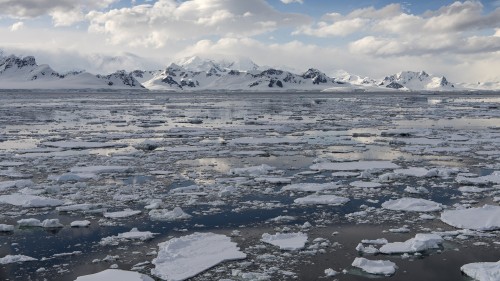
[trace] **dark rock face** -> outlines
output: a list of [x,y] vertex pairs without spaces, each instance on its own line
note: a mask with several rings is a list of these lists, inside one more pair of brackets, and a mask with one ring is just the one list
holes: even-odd
[[[145,88],[134,78],[132,73],[128,73],[123,70],[121,70],[106,76],[101,76],[97,75],[98,78],[103,78],[109,80],[113,78],[123,82],[124,85],[131,87],[135,87],[140,86],[138,87]],[[113,81],[109,81],[108,84],[110,86],[114,85]]]
[[177,83],[171,76],[168,76],[166,77],[161,80],[162,82],[167,84],[171,86],[171,87],[174,86],[179,88],[182,89],[182,86]]
[[392,82],[385,87],[395,89],[400,89],[404,87],[404,86],[396,82]]
[[29,56],[22,58],[16,57],[18,56],[11,55],[11,56],[1,59],[0,60],[0,72],[2,72],[10,68],[14,67],[21,68],[29,66],[37,66],[35,58],[33,56]]
[[328,78],[324,73],[316,69],[312,68],[309,69],[301,76],[305,79],[312,79],[313,84],[314,84],[318,85],[323,83],[327,83],[329,79]]

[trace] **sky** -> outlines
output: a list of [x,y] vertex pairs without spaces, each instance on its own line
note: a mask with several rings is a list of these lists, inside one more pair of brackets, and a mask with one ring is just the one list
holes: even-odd
[[430,1],[412,0],[398,2],[385,0],[182,0],[0,0],[0,49],[6,54],[35,55],[39,64],[48,64],[58,71],[85,69],[92,72],[107,73],[120,69],[161,69],[182,58],[197,55],[204,58],[221,59],[251,58],[257,64],[303,72],[312,66],[330,75],[336,75],[342,71],[373,78],[379,78],[405,70],[416,71],[424,70],[437,75],[443,75],[453,82],[500,81],[500,0],[464,1],[434,0]]

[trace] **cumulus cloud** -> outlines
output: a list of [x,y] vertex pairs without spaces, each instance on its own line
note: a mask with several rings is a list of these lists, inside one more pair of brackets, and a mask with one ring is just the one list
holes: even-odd
[[134,46],[161,47],[172,41],[195,39],[212,36],[251,36],[271,31],[279,27],[301,25],[308,22],[309,18],[303,15],[284,13],[277,11],[264,0],[193,0],[181,2],[173,0],[160,0],[151,5],[145,4],[103,12],[91,12],[86,16],[90,23],[89,31],[103,33],[109,36],[110,44],[128,44]]
[[10,26],[10,28],[9,28],[12,32],[20,30],[23,28],[24,28],[24,23],[20,21],[21,22],[17,22]]
[[107,7],[118,0],[2,0],[0,3],[0,15],[5,15],[12,18],[25,19],[48,15],[52,17],[56,26],[68,26],[84,19],[84,12],[96,9],[101,9]]

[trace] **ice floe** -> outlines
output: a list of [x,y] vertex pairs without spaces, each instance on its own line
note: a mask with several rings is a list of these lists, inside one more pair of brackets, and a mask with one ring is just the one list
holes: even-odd
[[64,201],[56,199],[40,196],[25,194],[14,193],[9,195],[0,195],[0,203],[7,204],[24,207],[31,207],[35,208],[40,207],[53,207],[63,205]]
[[442,210],[442,204],[429,200],[418,198],[409,198],[405,197],[407,198],[402,198],[394,200],[390,200],[382,203],[382,207],[386,209],[397,211],[420,212],[431,212],[438,211]]
[[194,233],[194,234],[172,239],[168,241],[158,244],[159,248],[158,256],[151,262],[155,267],[150,271],[154,276],[166,280],[176,281],[185,280],[194,276],[223,262],[234,260],[244,259],[248,256],[239,250],[236,243],[232,242],[230,238],[224,235],[211,233]]
[[154,281],[154,279],[144,274],[138,273],[139,272],[128,271],[117,269],[106,269],[106,270],[93,274],[80,276],[74,281],[109,281],[113,280],[126,281]]
[[20,263],[23,262],[36,261],[37,259],[35,258],[23,255],[8,255],[0,259],[0,264]]
[[350,199],[348,198],[338,196],[334,195],[318,195],[314,194],[304,197],[298,198],[294,200],[294,203],[304,205],[319,205],[321,204],[337,206],[342,205],[350,201]]
[[435,234],[424,234],[420,233],[415,235],[415,237],[408,240],[404,242],[396,242],[388,243],[382,246],[379,251],[384,254],[392,254],[411,253],[420,252],[431,249],[435,249],[439,248],[439,245],[443,242],[443,238],[439,235]]
[[329,162],[313,164],[309,169],[316,170],[342,171],[360,171],[376,169],[384,170],[385,169],[395,169],[399,168],[399,166],[389,161],[358,161],[356,162],[345,162],[327,163]]
[[282,187],[281,191],[292,191],[311,192],[317,192],[327,190],[337,189],[341,186],[339,184],[335,182],[330,182],[332,183],[299,183],[287,185]]
[[70,226],[73,227],[88,227],[91,223],[91,222],[87,220],[83,220],[81,221],[74,221],[70,223]]
[[104,217],[109,218],[115,219],[131,217],[136,215],[141,214],[142,211],[138,210],[136,210],[126,209],[126,210],[114,212],[107,212],[103,214]]
[[488,205],[483,205],[485,206],[474,208],[454,210],[448,210],[444,211],[441,215],[441,220],[446,223],[454,227],[475,230],[479,230],[484,231],[500,229],[500,206]]
[[352,266],[359,268],[364,271],[371,274],[382,275],[390,275],[394,274],[397,268],[396,264],[390,261],[384,260],[369,260],[365,258],[359,257],[353,261]]
[[14,228],[16,228],[12,225],[4,224],[0,224],[0,232],[10,232],[14,231]]
[[262,234],[262,238],[261,241],[278,247],[282,250],[286,250],[290,251],[303,249],[308,239],[307,233],[297,232],[299,233],[277,233],[273,235],[266,233]]
[[461,267],[461,271],[470,277],[476,280],[481,281],[496,281],[500,280],[500,261],[496,262],[484,262],[472,263],[466,264]]
[[190,219],[192,216],[186,213],[180,207],[176,207],[172,210],[164,209],[154,209],[149,212],[149,215],[152,220],[157,220],[170,221],[179,220]]

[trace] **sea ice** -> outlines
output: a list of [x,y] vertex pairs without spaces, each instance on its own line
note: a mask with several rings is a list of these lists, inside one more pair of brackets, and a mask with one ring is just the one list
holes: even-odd
[[382,203],[382,207],[386,209],[397,211],[425,212],[429,212],[438,211],[442,210],[442,206],[438,203],[433,201],[417,198],[400,198],[400,199],[386,201],[386,202]]
[[364,188],[377,188],[382,186],[382,184],[375,182],[357,181],[353,181],[355,182],[351,182],[349,185],[353,187]]
[[246,176],[256,176],[267,175],[269,172],[274,170],[275,168],[265,164],[261,164],[263,165],[249,167],[241,168],[236,168],[230,169],[229,173],[233,175]]
[[137,215],[141,213],[141,211],[140,210],[136,210],[126,209],[126,210],[114,212],[107,212],[103,214],[104,217],[109,218],[115,219],[120,218],[125,218]]
[[15,193],[16,194],[4,195],[0,195],[0,203],[13,205],[17,206],[28,207],[50,207],[63,205],[64,201],[59,200],[45,197],[32,195]]
[[288,250],[290,251],[303,249],[307,241],[308,237],[306,233],[299,232],[297,233],[279,233],[272,235],[267,233],[263,233],[261,241],[272,245],[277,246],[282,250]]
[[294,202],[298,204],[305,205],[311,205],[324,204],[337,206],[342,205],[350,201],[348,198],[338,196],[334,195],[317,195],[313,194],[308,196],[295,199]]
[[379,249],[381,253],[386,254],[391,254],[412,253],[424,251],[430,249],[434,249],[439,248],[439,245],[443,242],[443,238],[439,235],[435,234],[426,234],[418,233],[415,237],[408,240],[404,242],[398,242],[388,243],[384,245]]
[[309,169],[316,170],[320,170],[341,171],[361,171],[375,169],[395,169],[399,168],[399,166],[389,161],[358,161],[356,162],[347,162],[325,163],[321,163],[313,164]]
[[196,233],[178,238],[174,238],[168,241],[158,244],[159,248],[158,256],[151,262],[156,266],[150,272],[159,278],[171,281],[178,281],[187,279],[195,276],[204,271],[213,267],[222,262],[233,260],[246,259],[246,254],[240,251],[236,243],[232,242],[230,238],[224,235],[211,233]]
[[75,281],[132,281],[155,281],[151,277],[137,272],[121,270],[117,269],[107,269],[97,273],[78,277]]
[[129,146],[127,144],[115,143],[96,142],[74,141],[57,141],[53,142],[44,142],[40,144],[50,147],[62,148],[67,149],[85,149],[104,148],[121,147],[125,147]]
[[353,261],[352,266],[359,268],[364,271],[371,274],[384,275],[390,275],[394,274],[397,268],[396,264],[390,261],[384,260],[369,260],[365,258],[358,257]]
[[80,221],[74,221],[70,223],[70,226],[73,227],[86,227],[90,225],[91,223],[91,222],[87,220],[84,220]]
[[485,205],[477,208],[462,209],[458,210],[448,210],[444,211],[441,215],[441,220],[446,223],[454,227],[468,229],[484,231],[500,229],[500,206],[489,205]]
[[46,220],[42,221],[41,226],[45,228],[62,228],[63,226],[59,221],[59,219],[44,219]]
[[190,219],[192,216],[186,213],[179,207],[175,207],[172,211],[170,211],[166,209],[154,209],[149,212],[149,215],[152,220],[157,220],[170,221],[179,220]]
[[461,271],[470,277],[476,280],[481,281],[496,281],[500,280],[500,261],[496,262],[484,262],[472,263],[466,264],[461,267]]
[[0,259],[0,264],[5,264],[16,263],[32,261],[36,261],[37,259],[28,256],[22,255],[8,255]]
[[27,219],[22,219],[17,221],[17,223],[19,226],[20,227],[40,227],[42,226],[42,222],[40,220],[33,218],[29,218]]
[[0,225],[0,232],[10,232],[14,231],[14,227],[13,225],[1,224]]
[[317,192],[325,190],[337,189],[340,187],[338,183],[334,182],[329,182],[331,183],[300,183],[292,184],[284,186],[281,190],[284,191],[292,191],[311,192]]
[[85,167],[74,167],[69,170],[73,173],[82,174],[94,174],[113,173],[126,173],[134,171],[131,167],[127,166],[87,166]]

